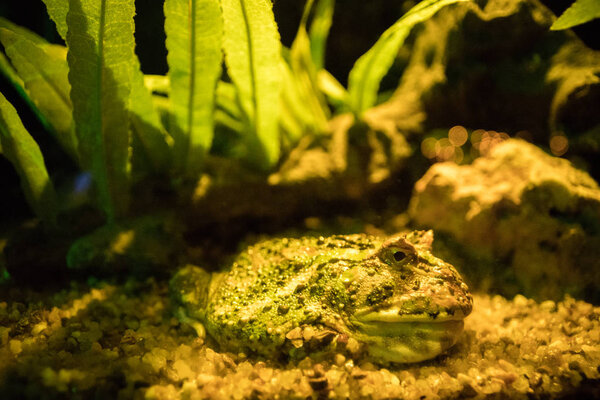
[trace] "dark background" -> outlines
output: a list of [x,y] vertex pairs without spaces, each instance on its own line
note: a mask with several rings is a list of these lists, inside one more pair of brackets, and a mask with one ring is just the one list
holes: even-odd
[[[333,24],[328,43],[326,67],[341,83],[346,84],[347,75],[357,58],[365,52],[377,39],[380,34],[415,3],[411,1],[373,0],[337,0]],[[140,59],[143,72],[149,74],[165,74],[167,70],[163,10],[163,0],[136,0],[136,51]],[[0,76],[0,90],[17,109],[26,127],[42,148],[48,169],[56,183],[65,184],[76,171],[75,167],[47,133],[4,78]],[[0,3],[0,15],[19,25],[27,27],[54,43],[63,43],[47,15],[42,0],[5,0]],[[20,188],[18,177],[9,162],[0,155],[0,234],[10,222],[31,215]],[[274,0],[274,11],[284,45],[289,46],[295,35],[305,0]],[[590,47],[600,51],[600,22],[597,20],[574,29],[575,33]],[[559,16],[574,0],[546,0],[541,1]],[[394,85],[393,79],[387,79],[382,84]]]

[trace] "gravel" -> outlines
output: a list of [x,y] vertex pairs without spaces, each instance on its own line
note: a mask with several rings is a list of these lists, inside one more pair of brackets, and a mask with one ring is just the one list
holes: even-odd
[[343,354],[334,354],[323,360],[306,359],[285,364],[239,354],[222,353],[211,344],[195,336],[194,332],[171,316],[166,283],[150,279],[144,282],[130,281],[122,284],[98,283],[93,286],[73,283],[69,289],[43,293],[14,288],[0,291],[0,398],[118,398],[175,399],[312,398],[435,399],[458,398],[555,398],[600,396],[600,308],[568,297],[561,302],[546,301],[539,303],[519,295],[511,299],[475,293],[473,313],[467,318],[463,337],[449,353],[429,362],[381,367],[365,359],[354,360]]

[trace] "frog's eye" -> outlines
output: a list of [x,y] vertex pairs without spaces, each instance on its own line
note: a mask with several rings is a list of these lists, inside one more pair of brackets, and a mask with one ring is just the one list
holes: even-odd
[[417,255],[416,250],[413,245],[401,239],[390,243],[384,244],[377,254],[378,258],[385,263],[391,266],[401,266],[411,262]]
[[391,266],[400,266],[405,264],[409,262],[413,259],[414,254],[406,249],[395,247],[390,247],[383,249],[379,252],[379,256],[380,260],[387,264]]
[[393,257],[395,261],[399,262],[403,260],[407,257],[407,255],[404,251],[400,250],[398,250],[393,253]]

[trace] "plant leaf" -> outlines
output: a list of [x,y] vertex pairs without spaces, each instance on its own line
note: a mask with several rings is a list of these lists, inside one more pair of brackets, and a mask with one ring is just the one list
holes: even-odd
[[217,87],[217,94],[216,98],[217,108],[227,114],[232,118],[240,122],[243,120],[244,116],[237,98],[237,93],[236,89],[234,85],[230,83],[222,81],[219,81]]
[[111,222],[126,212],[129,199],[130,153],[129,111],[128,107],[131,90],[131,77],[135,64],[133,32],[134,0],[71,0],[67,20],[68,27],[67,42],[69,50],[67,59],[70,67],[69,78],[72,87],[71,96],[81,159],[91,171],[97,187],[100,205]]
[[550,28],[552,30],[564,30],[587,22],[600,17],[600,0],[576,0],[569,8],[565,10],[563,14],[554,22]]
[[168,96],[170,89],[170,85],[168,77],[164,75],[160,75],[144,74],[144,84],[152,94],[159,93]]
[[[144,77],[140,70],[139,61],[136,56],[132,68],[132,78],[131,97],[136,100],[130,103],[133,129],[155,169],[159,171],[167,169],[169,162],[170,149],[169,148],[170,138],[162,126],[159,115],[153,104],[151,95],[144,86]],[[48,14],[55,24],[58,32],[63,39],[66,40],[67,32],[67,25],[68,1],[62,0],[43,0],[46,6]]]
[[55,225],[57,210],[56,194],[44,163],[43,156],[37,144],[24,127],[15,109],[0,92],[0,149],[2,153],[12,164],[19,174],[22,187],[28,202],[38,217],[50,225]]
[[279,109],[281,78],[280,64],[281,58],[281,47],[279,35],[272,11],[272,3],[268,0],[221,0],[224,22],[224,40],[223,44],[228,72],[238,90],[241,105],[252,125],[252,131],[248,139],[249,160],[263,169],[268,169],[278,160],[280,151],[279,136]]
[[335,3],[335,0],[319,0],[315,7],[315,11],[310,26],[309,31],[310,45],[313,62],[317,70],[324,68],[326,41],[331,27]]
[[296,85],[300,95],[301,101],[307,104],[309,112],[297,116],[303,121],[307,128],[313,131],[321,132],[327,129],[327,121],[330,117],[330,113],[323,95],[318,88],[318,82],[317,78],[318,70],[313,60],[311,49],[311,42],[308,34],[306,30],[306,24],[313,2],[309,0],[306,4],[302,18],[295,38],[292,44],[289,54],[289,59],[292,75],[292,80]]
[[53,128],[51,126],[33,102],[27,93],[23,82],[6,57],[3,53],[0,53],[0,73],[2,73],[36,116],[46,130],[51,132]]
[[357,116],[375,104],[380,83],[382,79],[391,67],[400,47],[401,47],[413,26],[430,18],[440,9],[450,4],[466,0],[423,0],[410,10],[394,24],[384,32],[373,46],[357,60],[349,74],[348,87],[350,105]]
[[345,107],[348,105],[348,92],[339,81],[325,69],[319,71],[317,76],[319,89],[327,96],[329,103],[336,107],[336,111],[343,112]]
[[17,34],[20,36],[24,37],[34,43],[41,46],[46,46],[51,45],[47,41],[40,36],[28,29],[15,24],[8,20],[0,16],[0,28],[4,28]]
[[28,95],[44,118],[51,125],[49,130],[53,133],[60,144],[73,160],[78,162],[77,149],[77,141],[73,126],[71,101],[69,96],[70,86],[68,79],[68,67],[66,59],[66,47],[31,41],[28,36],[20,34],[12,30],[0,28],[0,39],[13,65],[22,81]]
[[221,49],[223,30],[223,23],[218,0],[166,0],[164,4],[166,41],[168,53],[167,59],[169,67],[171,109],[173,120],[170,124],[174,141],[174,156],[177,170],[184,171],[189,176],[196,176],[200,169],[204,156],[210,148],[214,132],[214,114],[216,85],[221,73],[222,54]]
[[57,30],[62,39],[66,41],[67,35],[67,15],[69,8],[69,1],[65,0],[42,0],[46,6],[47,11],[49,16],[54,21]]
[[[133,130],[156,171],[166,171],[170,165],[171,145],[172,139],[164,129],[160,120],[160,116],[153,103],[151,94],[144,83],[144,76],[141,71],[137,57],[135,57],[133,68],[133,73],[131,85],[131,100],[130,105],[131,119]],[[133,151],[137,151],[134,146]]]
[[22,80],[18,75],[14,68],[10,63],[7,58],[4,54],[0,52],[0,71],[10,82],[15,88],[19,87],[24,88],[24,84]]
[[307,130],[315,130],[316,123],[315,116],[311,111],[309,103],[305,98],[305,94],[300,87],[300,82],[296,78],[287,62],[282,60],[281,65],[283,80],[281,98],[281,102],[280,123],[292,143],[296,143]]

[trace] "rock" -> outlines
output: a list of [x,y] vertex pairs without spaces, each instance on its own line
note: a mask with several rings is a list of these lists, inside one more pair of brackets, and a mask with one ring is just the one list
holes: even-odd
[[600,92],[600,52],[587,48],[571,30],[553,31],[548,29],[555,19],[555,15],[538,0],[489,0],[459,3],[445,8],[412,32],[396,63],[398,70],[392,69],[389,74],[403,74],[400,83],[390,100],[367,112],[370,119],[388,122],[392,119],[400,131],[407,133],[460,125],[468,127],[480,127],[515,133],[524,130],[537,143],[547,145],[552,135],[562,132],[569,138],[569,153],[585,160],[596,179],[600,171],[597,161],[600,149],[600,115],[597,111]]
[[535,146],[515,138],[495,146],[487,156],[479,158],[471,165],[460,166],[453,163],[437,163],[416,184],[408,212],[416,225],[447,234],[460,245],[460,250],[470,262],[459,261],[454,264],[463,269],[467,276],[485,276],[490,279],[516,282],[515,290],[533,297],[559,299],[566,293],[593,301],[600,301],[600,194],[598,184],[586,173],[573,167],[569,161],[548,155]]

